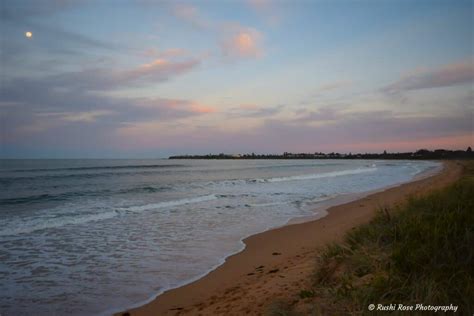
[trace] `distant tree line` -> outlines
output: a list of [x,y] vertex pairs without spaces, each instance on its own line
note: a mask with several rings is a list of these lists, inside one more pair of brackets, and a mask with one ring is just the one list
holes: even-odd
[[414,152],[403,152],[389,153],[385,151],[382,153],[354,153],[344,154],[332,152],[328,153],[317,152],[313,153],[295,153],[285,152],[282,154],[257,154],[253,153],[247,154],[225,154],[225,153],[201,155],[184,155],[170,156],[169,159],[394,159],[392,160],[401,159],[418,159],[422,160],[427,159],[473,159],[474,157],[471,147],[468,147],[467,150],[453,150],[437,149],[432,151],[425,149],[421,149]]

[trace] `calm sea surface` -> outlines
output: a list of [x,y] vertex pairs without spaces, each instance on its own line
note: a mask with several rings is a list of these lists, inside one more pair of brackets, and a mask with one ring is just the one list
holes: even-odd
[[433,168],[440,168],[438,163],[425,161],[251,160],[40,160],[0,160],[0,315],[66,315],[105,314],[123,309],[147,300],[166,289],[181,285],[202,275],[223,262],[225,257],[242,249],[242,238],[286,223],[290,218],[312,215],[318,204],[342,195],[365,192],[408,181],[418,174]]

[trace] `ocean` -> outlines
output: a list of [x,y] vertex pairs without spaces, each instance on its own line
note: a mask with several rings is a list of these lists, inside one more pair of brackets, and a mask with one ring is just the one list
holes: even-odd
[[154,160],[0,160],[0,315],[101,315],[120,311],[146,302],[165,290],[185,284],[202,276],[221,264],[226,257],[243,249],[242,239],[250,235],[286,224],[291,219],[308,216],[317,216],[318,207],[340,198],[354,196],[409,181],[423,173],[440,167],[440,163],[424,161],[321,160]]

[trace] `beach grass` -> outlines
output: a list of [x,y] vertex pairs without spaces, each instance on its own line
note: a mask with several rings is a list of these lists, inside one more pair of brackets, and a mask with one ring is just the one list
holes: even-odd
[[312,287],[303,289],[294,295],[298,298],[289,306],[280,305],[269,313],[275,315],[373,315],[378,313],[368,310],[369,304],[400,304],[416,306],[416,304],[433,305],[456,305],[458,314],[469,315],[474,314],[474,162],[464,162],[465,170],[462,178],[450,186],[423,196],[411,197],[401,206],[391,209],[382,207],[370,223],[356,228],[347,234],[343,242],[330,244],[319,254]]

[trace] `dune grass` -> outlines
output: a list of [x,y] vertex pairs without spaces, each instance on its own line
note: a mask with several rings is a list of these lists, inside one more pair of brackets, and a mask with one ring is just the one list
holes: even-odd
[[327,246],[319,257],[312,288],[300,290],[298,303],[270,311],[275,315],[318,315],[375,314],[367,309],[369,304],[379,304],[402,303],[406,305],[421,303],[425,305],[447,305],[451,304],[459,306],[457,314],[471,316],[474,312],[474,162],[467,162],[463,179],[450,186],[422,197],[410,198],[404,206],[393,209],[381,209],[373,220],[368,224],[358,227],[346,235],[344,242]]

